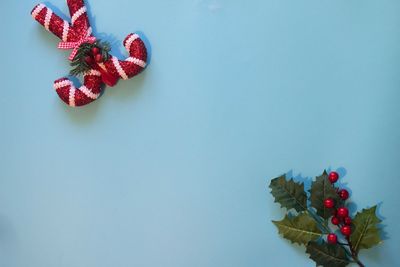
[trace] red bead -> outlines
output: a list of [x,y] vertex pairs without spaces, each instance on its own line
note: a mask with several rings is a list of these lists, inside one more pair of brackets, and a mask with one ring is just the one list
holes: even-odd
[[327,239],[328,243],[332,244],[336,244],[337,242],[337,236],[338,235],[331,233],[327,235]]
[[343,226],[342,226],[340,230],[342,234],[346,236],[350,236],[351,234],[351,227],[347,225]]
[[87,64],[90,65],[93,63],[93,58],[89,56],[86,56],[85,59],[84,59]]
[[332,217],[331,221],[333,225],[338,225],[340,222],[339,218],[335,217]]
[[96,62],[99,63],[103,62],[103,58],[101,54],[97,54],[95,57]]
[[349,197],[349,192],[345,189],[343,189],[338,192],[339,196],[342,200],[347,200]]
[[338,217],[343,218],[347,217],[349,213],[348,209],[345,207],[340,207],[339,209],[338,207],[337,213]]
[[93,55],[96,55],[100,53],[100,49],[97,47],[93,47],[92,50]]
[[333,183],[335,183],[339,178],[339,174],[337,172],[333,171],[334,172],[330,172],[328,177],[330,182]]
[[345,217],[343,220],[345,225],[351,225],[352,221],[353,220],[349,217]]
[[324,204],[325,208],[329,208],[327,209],[333,208],[335,204],[333,199],[332,198],[328,198],[324,200]]

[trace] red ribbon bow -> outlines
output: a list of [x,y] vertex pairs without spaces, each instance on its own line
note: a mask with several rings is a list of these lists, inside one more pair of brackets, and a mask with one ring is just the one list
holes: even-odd
[[73,49],[69,57],[69,60],[72,61],[75,57],[81,44],[86,43],[93,43],[97,40],[96,39],[94,36],[90,36],[90,35],[89,31],[86,35],[76,42],[60,42],[58,46],[59,49],[64,49],[66,50]]

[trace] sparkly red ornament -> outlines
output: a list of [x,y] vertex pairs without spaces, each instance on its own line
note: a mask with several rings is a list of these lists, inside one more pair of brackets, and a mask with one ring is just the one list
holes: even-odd
[[331,233],[327,235],[327,242],[331,244],[336,244],[337,242],[337,235],[333,233]]
[[[67,104],[71,106],[82,106],[90,103],[97,99],[101,94],[104,83],[109,86],[115,85],[120,78],[125,80],[133,77],[140,73],[146,67],[147,51],[144,43],[137,34],[129,34],[122,42],[129,54],[128,58],[122,61],[113,56],[108,54],[107,60],[103,62],[94,62],[88,65],[91,67],[83,73],[83,86],[76,88],[70,79],[66,77],[59,79],[54,82],[54,87],[60,98]],[[32,17],[48,30],[58,37],[63,41],[57,46],[61,49],[73,49],[69,59],[74,60],[79,50],[86,45],[94,45],[98,40],[93,36],[92,31],[87,14],[87,10],[83,0],[66,0],[68,5],[71,17],[71,23],[62,19],[44,4],[39,4],[34,7],[31,13]],[[86,58],[82,58],[82,61],[86,62]],[[92,52],[98,52],[94,48]]]
[[342,226],[340,230],[343,235],[346,236],[350,236],[351,234],[351,227],[347,225],[343,226]]
[[352,221],[352,219],[351,218],[347,216],[347,218],[346,216],[343,220],[345,225],[351,225]]
[[328,178],[331,183],[333,183],[337,182],[337,181],[339,178],[339,174],[337,172],[333,171],[331,173],[330,171]]
[[334,207],[335,203],[333,199],[332,198],[328,198],[324,200],[324,205],[326,208],[330,208],[329,209]]
[[348,216],[349,212],[347,208],[345,207],[342,207],[338,208],[337,212],[337,216],[341,218],[344,218]]
[[343,189],[338,192],[339,196],[342,200],[347,200],[349,197],[349,192],[345,189]]
[[340,222],[339,218],[335,217],[332,217],[331,222],[333,225],[338,225]]

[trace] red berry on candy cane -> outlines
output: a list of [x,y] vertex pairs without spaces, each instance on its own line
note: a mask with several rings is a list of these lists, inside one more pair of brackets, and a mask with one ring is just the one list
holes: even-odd
[[103,58],[101,54],[97,54],[95,57],[96,62],[99,63],[103,62]]
[[93,47],[92,50],[93,55],[96,55],[100,53],[100,49],[97,47]]
[[339,178],[339,174],[337,172],[333,171],[334,172],[330,172],[328,178],[331,183],[333,183],[337,182],[337,181]]

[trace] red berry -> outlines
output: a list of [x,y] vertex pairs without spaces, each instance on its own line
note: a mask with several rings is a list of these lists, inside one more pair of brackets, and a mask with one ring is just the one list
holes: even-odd
[[331,221],[333,225],[338,225],[340,222],[339,218],[335,217],[332,217]]
[[336,244],[337,242],[337,236],[338,235],[331,233],[327,235],[327,239],[328,243],[332,244]]
[[100,53],[100,49],[97,47],[93,47],[92,50],[93,55],[96,55]]
[[330,172],[328,178],[329,176],[329,180],[331,183],[335,183],[339,178],[339,174],[337,172],[333,171],[334,172]]
[[352,221],[353,220],[349,217],[345,217],[343,220],[345,225],[351,225]]
[[324,206],[329,209],[334,207],[335,204],[333,199],[332,198],[328,198],[324,200]]
[[338,192],[339,196],[342,200],[347,200],[349,197],[349,192],[345,189],[343,189]]
[[351,234],[351,227],[347,225],[343,226],[342,226],[340,230],[342,234],[346,236],[350,236]]
[[97,54],[95,57],[96,62],[99,63],[103,62],[103,58],[101,54]]
[[89,56],[86,56],[85,59],[84,59],[87,64],[90,65],[93,63],[93,58]]
[[349,213],[348,209],[345,207],[339,207],[337,213],[338,217],[343,218],[347,217]]

